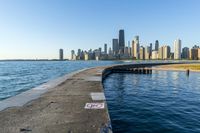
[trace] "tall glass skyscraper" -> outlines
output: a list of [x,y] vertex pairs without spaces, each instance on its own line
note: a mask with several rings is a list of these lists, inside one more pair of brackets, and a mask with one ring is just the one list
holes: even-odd
[[104,44],[104,53],[107,54],[107,44]]
[[149,52],[151,58],[152,54],[152,43],[150,43],[150,54]]
[[140,49],[139,40],[139,36],[135,36],[134,40],[133,41],[133,45],[132,49],[133,53],[133,58],[138,59],[140,58]]
[[182,58],[185,59],[189,59],[189,48],[188,47],[184,47],[182,50]]
[[119,49],[121,54],[124,54],[125,42],[124,30],[119,30]]
[[159,49],[159,41],[157,39],[155,42],[155,51],[158,51]]
[[112,42],[113,54],[116,55],[119,53],[119,46],[118,39],[113,39]]

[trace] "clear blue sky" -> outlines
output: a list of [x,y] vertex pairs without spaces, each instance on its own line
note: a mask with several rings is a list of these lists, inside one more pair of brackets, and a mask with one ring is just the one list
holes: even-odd
[[135,35],[139,35],[141,44],[145,45],[158,39],[161,45],[165,44],[173,46],[173,41],[177,38],[181,38],[183,46],[191,47],[195,44],[199,44],[200,40],[200,0],[0,0],[0,59],[26,59],[47,58],[49,59],[54,58],[58,58],[58,49],[62,47],[65,51],[65,57],[69,57],[71,49],[77,50],[79,48],[85,49],[103,47],[103,43],[107,43],[110,47],[112,38],[118,37],[118,29],[125,29],[125,41],[132,40]]

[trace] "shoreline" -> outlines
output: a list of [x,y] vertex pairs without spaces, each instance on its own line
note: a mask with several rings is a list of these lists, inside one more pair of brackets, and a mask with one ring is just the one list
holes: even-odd
[[[191,72],[200,72],[200,64],[183,64],[185,65],[181,64],[170,64],[172,65],[167,65],[153,66],[152,69],[153,70],[168,71],[185,71],[189,70]],[[194,67],[195,65],[195,69]]]
[[[152,67],[152,70],[165,71],[180,71],[184,72],[188,70],[186,69],[182,69],[168,68],[160,68]],[[200,72],[200,70],[190,70],[190,72]]]

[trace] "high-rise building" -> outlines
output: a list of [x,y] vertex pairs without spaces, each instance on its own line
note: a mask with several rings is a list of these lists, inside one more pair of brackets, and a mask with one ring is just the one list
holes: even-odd
[[165,45],[164,47],[163,45],[163,59],[169,59],[170,57],[170,46]]
[[112,50],[110,46],[109,49],[109,55],[112,55]]
[[143,60],[145,59],[145,48],[142,46],[140,46],[140,59]]
[[163,47],[160,47],[158,51],[158,59],[163,59]]
[[118,55],[119,51],[119,46],[118,39],[113,39],[112,42],[113,55]]
[[184,47],[182,50],[182,58],[185,59],[189,59],[189,48],[188,47]]
[[158,51],[152,51],[152,58],[150,59],[157,60],[158,58]]
[[124,52],[125,45],[125,41],[124,30],[120,29],[122,30],[119,30],[119,46],[120,54],[123,54]]
[[134,53],[135,51],[134,46],[135,48],[134,44],[134,40],[132,40],[132,45],[131,52],[131,56],[135,59]]
[[148,45],[145,49],[145,60],[149,60],[150,58],[150,47]]
[[174,58],[174,53],[170,53],[170,59],[173,60]]
[[81,53],[81,49],[78,49],[77,57],[78,55],[80,58]]
[[104,54],[107,54],[107,44],[104,44]]
[[129,56],[129,47],[125,47],[124,51],[124,55],[127,59]]
[[94,52],[94,56],[95,60],[99,60],[100,58],[100,50],[99,49],[95,49]]
[[100,57],[102,53],[102,48],[100,47],[99,46]]
[[89,55],[87,51],[85,51],[84,54],[84,60],[89,60]]
[[130,58],[131,56],[131,55],[132,51],[131,53],[130,41],[128,41],[128,53]]
[[174,59],[181,59],[181,40],[180,39],[176,39],[174,42]]
[[139,37],[140,36],[135,36],[134,40],[132,42],[132,46],[133,58],[138,59],[139,59],[140,55],[139,56],[140,50]]
[[198,60],[200,60],[200,48],[198,48]]
[[73,49],[71,52],[71,60],[76,60],[76,58],[75,51]]
[[63,53],[63,49],[60,49],[59,52],[59,60],[63,60],[64,54]]
[[194,45],[192,49],[190,50],[189,55],[190,55],[190,59],[195,60],[199,59],[199,53],[198,53],[200,50],[199,51],[199,46],[195,45]]
[[152,55],[152,43],[150,43],[150,59]]
[[157,39],[155,42],[155,51],[158,51],[159,47],[159,41]]
[[84,53],[82,49],[80,56],[80,60],[84,60]]
[[94,53],[91,48],[88,52],[88,60],[94,60],[95,59],[94,54]]
[[198,58],[198,48],[192,48],[190,51],[190,59],[195,60],[199,59]]

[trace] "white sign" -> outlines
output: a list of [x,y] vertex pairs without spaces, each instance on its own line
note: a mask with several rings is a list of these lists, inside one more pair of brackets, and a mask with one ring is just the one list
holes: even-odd
[[85,105],[85,109],[104,109],[104,103],[86,103]]

